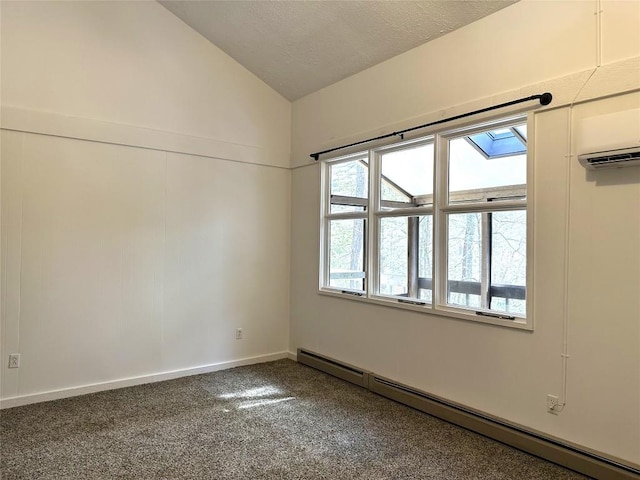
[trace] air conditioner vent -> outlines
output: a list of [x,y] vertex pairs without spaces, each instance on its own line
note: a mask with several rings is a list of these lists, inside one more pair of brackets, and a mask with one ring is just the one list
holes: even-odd
[[637,166],[640,165],[640,147],[635,147],[633,148],[622,149],[616,150],[590,153],[579,155],[578,158],[581,164],[588,169],[611,168],[617,168]]

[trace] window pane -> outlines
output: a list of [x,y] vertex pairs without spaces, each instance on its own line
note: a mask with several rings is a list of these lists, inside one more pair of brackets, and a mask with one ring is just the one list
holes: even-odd
[[[526,197],[526,175],[527,171],[526,152],[526,140],[515,134],[513,130],[507,129],[509,134],[496,129],[469,136],[463,136],[453,139],[449,143],[449,203],[456,203],[483,201],[502,200]],[[518,149],[494,144],[507,141],[519,145]],[[494,157],[487,157],[485,150],[501,150],[501,154]],[[495,145],[479,147],[482,138],[486,139],[488,144]],[[509,152],[523,151],[514,155]],[[516,127],[522,129],[525,124]]]
[[497,212],[491,214],[492,235],[491,268],[491,309],[523,315],[526,311],[526,211],[519,211]]
[[432,304],[432,287],[433,255],[433,216],[425,216],[419,217],[419,263],[418,267],[419,279],[419,283],[418,298]]
[[330,265],[329,278],[329,286],[339,288],[364,291],[365,279],[364,259],[365,219],[349,219],[347,220],[330,220],[329,225],[329,261]]
[[330,213],[338,213],[348,211],[362,211],[366,210],[368,194],[368,167],[364,157],[347,162],[335,164],[329,166],[331,203]]
[[453,214],[448,215],[448,241],[447,302],[452,305],[494,310],[524,316],[526,312],[526,210],[517,211]]
[[482,238],[482,218],[480,213],[465,213],[463,214],[449,214],[448,219],[448,231],[447,300],[449,304],[462,306],[481,307],[481,282]]
[[507,313],[514,315],[525,316],[526,314],[526,301],[522,300],[516,300],[508,298],[492,297],[491,302],[491,310],[494,310]]
[[407,295],[408,291],[407,277],[408,263],[407,255],[408,235],[408,222],[407,217],[396,217],[392,218],[380,218],[380,230],[379,293],[387,295]]
[[380,218],[380,227],[379,290],[379,294],[404,297],[417,298],[430,302],[431,298],[432,231],[432,216],[404,216]]
[[433,166],[434,150],[433,143],[381,154],[381,173],[380,186],[381,208],[386,209],[414,207],[424,205],[431,205],[433,201]]

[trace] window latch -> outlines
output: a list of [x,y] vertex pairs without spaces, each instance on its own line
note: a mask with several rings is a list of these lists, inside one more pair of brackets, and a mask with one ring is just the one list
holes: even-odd
[[423,306],[427,304],[423,302],[401,299],[397,299],[398,302],[413,305],[418,305]]
[[346,290],[342,290],[341,293],[346,294],[352,295],[355,296],[362,296],[365,294],[358,292],[354,292]]
[[514,316],[505,315],[490,313],[480,311],[476,311],[476,315],[481,316],[483,316],[495,318],[507,320],[515,320]]

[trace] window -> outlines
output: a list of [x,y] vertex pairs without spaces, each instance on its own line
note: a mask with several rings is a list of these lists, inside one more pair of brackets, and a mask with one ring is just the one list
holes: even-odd
[[350,155],[322,161],[322,241],[320,292],[356,297],[360,300],[478,321],[531,329],[531,319],[527,314],[528,248],[527,182],[528,172],[526,119],[520,117],[454,130]]
[[323,285],[348,293],[358,294],[366,291],[366,254],[366,230],[368,210],[368,196],[369,176],[368,159],[366,155],[357,155],[326,164],[327,176],[327,190],[324,220],[324,230],[326,234],[324,246],[327,263],[324,269]]

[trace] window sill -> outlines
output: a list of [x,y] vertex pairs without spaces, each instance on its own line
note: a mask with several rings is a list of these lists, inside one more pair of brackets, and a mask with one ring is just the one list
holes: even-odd
[[525,318],[518,317],[514,320],[508,320],[504,319],[480,316],[476,314],[476,310],[467,310],[463,308],[456,308],[439,306],[435,307],[433,304],[418,305],[410,303],[399,302],[396,297],[372,296],[360,295],[348,292],[326,288],[319,288],[318,294],[342,299],[391,308],[405,310],[437,316],[457,319],[475,323],[480,323],[516,329],[528,331],[533,331],[533,324]]

